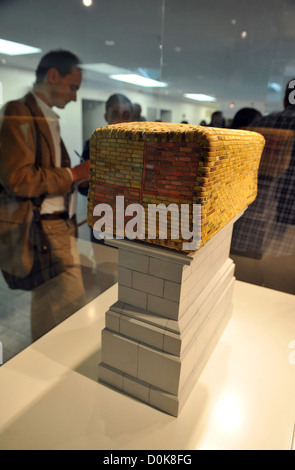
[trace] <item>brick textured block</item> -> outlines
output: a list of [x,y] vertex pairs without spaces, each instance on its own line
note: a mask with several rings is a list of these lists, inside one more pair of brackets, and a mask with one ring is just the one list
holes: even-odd
[[[176,204],[179,209],[182,204],[186,204],[190,207],[189,216],[190,225],[193,220],[192,208],[195,203],[201,206],[201,246],[203,246],[232,219],[254,201],[257,193],[257,174],[261,156],[265,142],[264,137],[259,133],[242,130],[223,129],[179,124],[148,122],[113,124],[97,129],[92,135],[90,145],[90,178],[88,212],[88,222],[93,229],[98,218],[93,213],[94,207],[100,203],[107,203],[114,209],[111,214],[115,237],[117,226],[116,196],[124,196],[125,209],[130,203],[139,203],[144,209],[144,232],[140,238],[149,243],[163,246],[181,251],[190,251],[183,248],[183,242],[191,241],[180,229],[180,222],[175,224],[175,215],[168,217],[167,237],[163,237],[159,227],[155,224],[155,237],[147,229],[151,226],[147,222],[149,205],[162,203],[167,207],[171,204]],[[125,214],[122,231],[132,217]],[[175,226],[179,229],[178,234],[172,233]],[[155,222],[155,216],[149,222]]]

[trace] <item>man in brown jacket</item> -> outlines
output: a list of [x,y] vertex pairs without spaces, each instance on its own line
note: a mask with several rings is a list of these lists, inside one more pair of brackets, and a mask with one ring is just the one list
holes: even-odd
[[[41,207],[42,225],[48,238],[52,253],[62,267],[61,273],[33,290],[31,308],[32,339],[35,340],[73,313],[85,303],[85,296],[75,236],[76,232],[75,220],[69,212],[69,204],[73,183],[89,179],[89,161],[70,169],[70,158],[60,137],[59,117],[52,108],[64,108],[70,101],[76,101],[76,95],[81,83],[82,77],[79,60],[71,51],[51,51],[42,58],[36,71],[36,81],[32,91],[21,99],[7,103],[2,112],[0,128],[0,265],[2,269],[18,276],[25,276],[32,268],[32,260],[22,243],[13,239],[13,226],[22,227],[24,240],[28,235],[28,231],[33,215],[31,198],[44,197]],[[10,244],[6,241],[10,235]]]

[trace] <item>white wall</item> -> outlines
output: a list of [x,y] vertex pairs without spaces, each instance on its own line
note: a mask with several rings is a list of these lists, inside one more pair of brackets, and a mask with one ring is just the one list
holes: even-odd
[[0,78],[2,85],[2,95],[3,103],[0,103],[1,105],[12,99],[16,99],[24,95],[32,86],[34,82],[34,74],[28,71],[0,66]]

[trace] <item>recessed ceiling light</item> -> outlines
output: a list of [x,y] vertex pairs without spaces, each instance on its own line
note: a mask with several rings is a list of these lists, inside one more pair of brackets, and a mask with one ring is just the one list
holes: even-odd
[[16,55],[21,55],[37,53],[41,52],[41,49],[30,46],[24,44],[11,41],[3,39],[0,39],[0,53],[13,56]]
[[92,64],[83,64],[82,63],[81,68],[91,71],[109,75],[114,74],[130,73],[131,72],[127,69],[121,68],[110,64],[104,63],[94,63]]
[[243,39],[247,37],[247,32],[245,31],[244,30],[241,34],[241,38]]
[[268,84],[268,88],[272,90],[273,91],[277,92],[281,92],[282,88],[281,85],[275,82],[269,82]]
[[88,7],[92,5],[93,1],[92,3],[92,0],[83,0],[83,2],[84,6]]
[[166,83],[155,80],[135,74],[117,74],[115,75],[110,75],[110,78],[120,81],[140,86],[147,87],[166,87],[167,85]]
[[115,45],[115,41],[111,40],[105,40],[105,45],[108,46],[114,46]]
[[216,101],[216,98],[208,95],[202,94],[196,94],[186,93],[183,95],[187,98],[192,99],[198,101],[203,101],[212,102]]

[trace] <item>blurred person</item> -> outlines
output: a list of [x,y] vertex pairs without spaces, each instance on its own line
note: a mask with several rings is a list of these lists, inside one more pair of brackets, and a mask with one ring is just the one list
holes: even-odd
[[[89,161],[70,169],[70,158],[60,135],[58,114],[51,108],[56,107],[62,109],[71,101],[75,101],[82,78],[79,58],[69,51],[58,50],[50,52],[43,56],[36,70],[36,81],[31,91],[23,98],[6,103],[2,111],[2,123],[0,131],[0,215],[2,222],[2,227],[11,224],[10,232],[0,230],[1,251],[7,242],[13,244],[13,226],[15,222],[24,226],[30,226],[33,216],[33,201],[41,200],[40,213],[41,223],[50,247],[52,257],[59,266],[59,274],[32,290],[31,309],[31,320],[32,340],[34,341],[61,322],[85,304],[85,293],[81,273],[79,254],[76,243],[76,223],[74,215],[70,213],[70,198],[73,185],[82,180],[89,179]],[[26,263],[30,263],[30,259],[20,259],[16,267],[11,266],[11,274],[32,269]],[[1,265],[4,254],[2,250]]]
[[145,121],[146,121],[145,117],[143,117],[141,113],[142,113],[142,109],[140,104],[136,103],[134,103],[133,106],[133,115],[132,120],[136,122]]
[[236,113],[233,119],[230,127],[233,129],[240,129],[248,126],[252,124],[254,121],[262,116],[261,112],[254,108],[246,107],[242,108],[238,111]]
[[[283,100],[284,111],[271,113],[254,121],[248,129],[265,134],[266,144],[262,156],[258,173],[258,190],[256,199],[249,207],[241,218],[235,223],[233,233],[231,248],[231,256],[236,265],[236,279],[295,294],[295,154],[294,138],[295,134],[295,104],[294,95],[295,79],[287,83]],[[267,132],[277,132],[280,130],[281,137],[267,136]],[[288,130],[291,135],[287,135]]]
[[[106,105],[104,117],[108,125],[129,122],[133,121],[133,109],[131,101],[125,95],[121,94],[112,94],[106,102]],[[90,157],[90,139],[88,139],[84,145],[82,156],[82,160],[89,161]],[[102,238],[101,240],[94,237],[92,228],[90,226],[90,239],[93,243],[104,245],[104,241]],[[83,195],[87,196],[88,194],[89,186],[82,185],[84,186],[79,187],[79,192]],[[94,255],[95,260],[97,255]]]
[[110,124],[114,124],[128,122],[132,122],[133,113],[133,109],[131,101],[123,94],[112,94],[108,99],[106,103],[106,112],[104,116],[107,123]]
[[207,125],[210,127],[217,127],[221,128],[225,126],[225,120],[222,112],[220,111],[214,111],[211,116],[211,120],[209,124]]
[[[112,94],[106,102],[106,107],[104,117],[108,125],[129,122],[133,121],[133,109],[131,101],[123,94]],[[82,160],[87,161],[90,157],[90,138],[85,142],[82,154]],[[88,192],[88,188],[83,189],[85,190],[79,191],[86,195]]]

